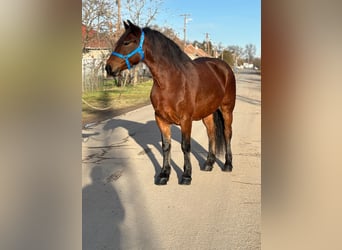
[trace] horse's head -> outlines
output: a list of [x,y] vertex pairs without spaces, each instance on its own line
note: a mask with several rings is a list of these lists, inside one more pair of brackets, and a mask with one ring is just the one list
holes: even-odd
[[114,76],[123,70],[128,69],[137,64],[144,59],[143,42],[144,44],[144,33],[141,28],[133,24],[129,20],[127,24],[124,20],[125,33],[119,38],[117,42],[114,50],[107,61],[106,66],[106,70],[108,75]]

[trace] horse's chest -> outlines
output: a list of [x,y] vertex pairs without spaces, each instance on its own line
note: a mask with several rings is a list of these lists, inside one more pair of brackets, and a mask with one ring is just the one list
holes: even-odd
[[150,97],[151,98],[151,102],[155,110],[156,115],[160,116],[162,118],[170,123],[178,124],[179,125],[184,112],[183,113],[184,100],[183,96],[180,95],[169,90],[165,90],[161,89],[158,87],[153,86]]

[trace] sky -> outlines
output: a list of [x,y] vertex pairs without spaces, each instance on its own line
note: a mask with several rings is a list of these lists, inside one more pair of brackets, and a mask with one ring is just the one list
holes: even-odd
[[183,35],[184,17],[180,14],[190,14],[187,24],[187,30],[186,34],[187,40],[192,41],[196,40],[200,42],[205,41],[205,33],[209,33],[209,39],[215,46],[221,42],[223,46],[234,45],[238,45],[244,48],[246,44],[250,43],[256,45],[256,56],[261,57],[261,0],[199,0],[164,0],[159,14],[154,22],[160,26],[168,26],[175,30],[179,37],[183,40]]

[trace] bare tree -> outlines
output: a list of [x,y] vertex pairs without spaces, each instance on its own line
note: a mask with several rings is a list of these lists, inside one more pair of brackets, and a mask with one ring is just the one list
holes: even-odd
[[[108,43],[108,47],[114,48],[115,42],[116,42],[121,31],[121,16],[126,17],[139,26],[147,26],[154,20],[160,9],[163,0],[82,0],[82,20],[83,28],[85,28],[85,36],[83,36],[83,50],[92,39],[96,39],[103,44],[104,39]],[[129,75],[133,75],[133,84],[137,83],[138,79],[138,71],[135,68]],[[93,65],[94,72],[104,69],[102,64],[100,65]],[[105,58],[107,55],[103,54],[101,59]],[[124,84],[128,81],[126,76]]]
[[249,64],[252,60],[253,61],[256,51],[256,46],[252,44],[247,44],[245,47],[245,55],[247,56],[248,62]]
[[125,5],[127,12],[127,16],[131,21],[140,26],[148,26],[155,18],[158,13],[163,2],[162,0],[125,0]]
[[235,64],[237,64],[238,60],[242,57],[244,52],[243,48],[237,45],[232,45],[227,47],[228,50],[233,53],[234,57]]
[[85,48],[90,40],[96,38],[99,40],[99,34],[104,32],[108,32],[110,29],[110,25],[113,21],[115,17],[114,10],[114,5],[112,1],[108,0],[82,0],[82,23],[85,28],[85,35],[82,42],[83,44],[83,49]]
[[[163,0],[124,0],[125,4],[125,16],[138,26],[149,26],[151,23],[155,18],[159,12],[161,6],[163,2]],[[132,73],[133,71],[133,84],[136,84],[138,81],[138,72],[137,68],[133,68]]]
[[166,36],[172,40],[180,47],[182,47],[184,45],[182,40],[178,37],[177,33],[170,27],[161,27],[155,24],[154,25],[150,25],[151,28],[158,31],[162,33]]
[[82,37],[82,41],[83,51],[86,52],[85,48],[89,46],[91,41],[93,46],[97,49],[96,52],[83,56],[82,60],[83,68],[83,78],[82,87],[83,91],[99,89],[100,83],[105,75],[104,66],[106,57],[108,56],[108,52],[105,48],[110,48],[110,36],[117,31],[116,30],[112,23],[116,23],[115,19],[116,17],[115,8],[115,4],[113,0],[82,0],[82,28],[83,32]]

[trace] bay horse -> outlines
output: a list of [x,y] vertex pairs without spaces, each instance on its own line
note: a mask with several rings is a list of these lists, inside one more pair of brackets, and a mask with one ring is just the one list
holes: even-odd
[[192,182],[192,168],[190,158],[192,121],[202,120],[206,128],[209,141],[208,155],[202,170],[211,171],[216,160],[216,154],[225,150],[225,162],[222,171],[232,171],[232,154],[231,147],[233,112],[236,96],[236,82],[234,74],[229,65],[220,59],[204,57],[193,60],[181,50],[177,44],[159,32],[146,27],[140,28],[129,21],[123,23],[126,30],[116,43],[114,50],[108,59],[105,67],[108,75],[116,76],[121,70],[129,69],[140,62],[144,62],[151,72],[153,79],[153,84],[150,95],[150,99],[155,111],[155,119],[161,133],[163,157],[163,162],[161,171],[156,181],[157,186],[167,184],[171,170],[170,163],[171,137],[171,124],[179,125],[181,129],[181,148],[184,155],[184,171],[179,184],[188,185]]

